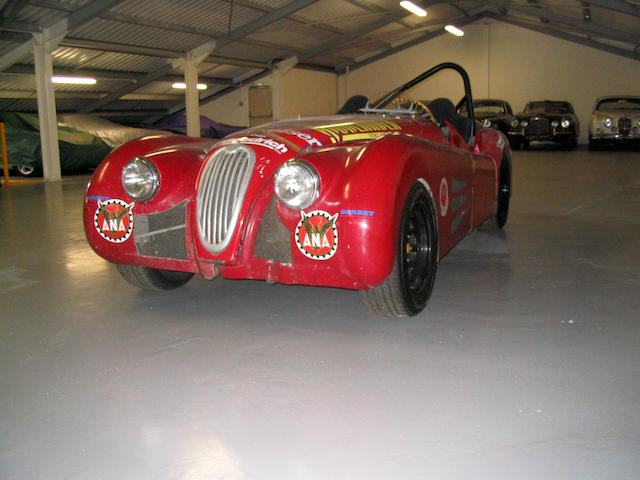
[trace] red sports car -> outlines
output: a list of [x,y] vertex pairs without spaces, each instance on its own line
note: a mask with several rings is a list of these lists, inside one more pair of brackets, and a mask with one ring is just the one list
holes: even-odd
[[[89,243],[98,254],[116,265],[123,277],[134,286],[150,289],[171,289],[185,284],[195,273],[210,279],[220,276],[230,279],[261,279],[270,282],[336,287],[359,290],[370,311],[387,316],[412,316],[423,310],[431,294],[438,262],[466,235],[491,218],[499,228],[507,221],[511,184],[510,150],[504,134],[475,123],[470,85],[466,72],[457,64],[447,63],[434,67],[374,102],[362,101],[362,96],[351,102],[352,114],[279,121],[238,132],[220,141],[177,136],[150,136],[133,141],[112,152],[93,174],[84,202],[84,226]],[[400,97],[406,90],[446,68],[459,72],[464,87],[468,116],[459,116],[450,99],[438,98],[428,104]]]

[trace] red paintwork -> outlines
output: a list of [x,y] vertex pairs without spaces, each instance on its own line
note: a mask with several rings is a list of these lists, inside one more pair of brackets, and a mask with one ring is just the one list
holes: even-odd
[[[219,142],[177,136],[145,138],[131,142],[114,151],[96,170],[88,187],[84,207],[84,226],[89,243],[98,254],[112,262],[194,272],[209,276],[221,275],[226,278],[254,278],[277,282],[363,289],[379,285],[391,272],[397,246],[398,231],[402,209],[411,186],[418,180],[426,185],[431,193],[438,219],[439,259],[468,233],[493,215],[497,192],[497,174],[507,143],[502,133],[480,127],[473,147],[466,144],[453,128],[450,140],[443,137],[439,127],[427,120],[405,116],[358,116],[317,117],[303,120],[278,122],[237,133]],[[135,234],[135,216],[165,211],[187,200],[186,239],[189,261],[139,256],[132,236],[122,244],[111,243],[100,236],[93,223],[98,197],[132,201],[123,190],[120,178],[122,167],[134,156],[144,156],[154,162],[161,176],[160,190],[150,201],[135,203],[133,209]],[[295,245],[294,234],[301,213],[276,202],[277,216],[290,233],[292,263],[283,264],[253,256],[253,246],[261,218],[273,195],[273,174],[282,163],[293,158],[306,160],[316,168],[321,178],[320,197],[305,211],[320,210],[339,215],[335,223],[339,238],[336,254],[327,260],[308,259]],[[208,252],[198,239],[195,215],[195,201],[199,175],[207,160],[221,145],[243,141],[262,135],[282,145],[279,150],[262,145],[250,144],[256,154],[256,162],[234,234],[228,247],[217,255]],[[455,229],[453,203],[462,204],[456,212],[466,212]]]

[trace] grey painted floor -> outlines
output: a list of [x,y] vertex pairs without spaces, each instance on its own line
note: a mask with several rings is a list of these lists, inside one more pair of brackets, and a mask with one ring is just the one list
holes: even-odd
[[471,235],[441,262],[431,303],[421,316],[405,320],[380,319],[369,315],[355,292],[323,288],[271,286],[261,282],[196,279],[182,289],[166,293],[140,292],[124,283],[113,268],[88,249],[81,226],[81,199],[88,176],[70,177],[60,184],[0,188],[0,479],[404,479],[637,479],[640,471],[640,154],[627,152],[532,152],[515,152],[513,211],[505,232],[484,230]]

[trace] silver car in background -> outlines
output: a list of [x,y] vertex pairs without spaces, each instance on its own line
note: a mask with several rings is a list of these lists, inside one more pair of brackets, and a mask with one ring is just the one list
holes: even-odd
[[605,96],[597,99],[591,118],[589,129],[589,149],[597,149],[606,145],[640,145],[640,96]]

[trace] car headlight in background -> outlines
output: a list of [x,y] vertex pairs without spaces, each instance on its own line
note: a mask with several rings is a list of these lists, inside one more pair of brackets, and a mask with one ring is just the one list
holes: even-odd
[[293,209],[304,209],[311,205],[317,198],[319,193],[320,179],[318,174],[314,167],[307,163],[302,161],[293,160],[282,165],[276,172],[274,182],[275,194],[284,204]]
[[[557,120],[555,120],[551,122],[551,127],[556,128],[558,127],[559,123]],[[564,127],[564,124],[563,125]]]
[[527,120],[523,120],[522,122],[521,120],[521,126],[525,128],[528,126],[528,122]]
[[127,163],[122,172],[121,179],[123,188],[130,197],[138,201],[144,201],[153,197],[157,191],[159,186],[159,175],[157,169],[151,161],[143,157],[136,157]]
[[571,120],[566,118],[562,120],[561,123],[562,128],[568,128],[570,126],[571,122]]
[[512,128],[516,128],[518,125],[518,120],[516,119],[512,119],[510,125]]
[[492,124],[490,120],[488,119],[484,119],[482,122],[483,126],[486,128],[490,128]]
[[608,128],[610,128],[613,124],[613,122],[611,118],[610,117],[607,117],[603,120],[603,124]]

